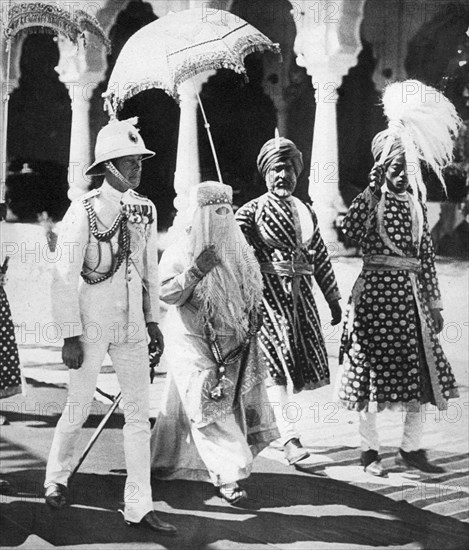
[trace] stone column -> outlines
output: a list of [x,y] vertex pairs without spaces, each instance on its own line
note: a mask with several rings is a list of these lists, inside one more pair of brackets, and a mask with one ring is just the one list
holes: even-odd
[[316,107],[309,187],[309,193],[314,203],[323,237],[326,243],[336,243],[338,238],[333,224],[338,213],[346,210],[339,191],[338,149],[337,132],[337,113],[336,108],[338,96],[337,91],[349,69],[355,65],[361,46],[359,35],[359,27],[363,14],[363,6],[366,0],[338,0],[331,2],[324,0],[305,0],[292,3],[292,15],[298,28],[294,47],[298,65],[306,68],[308,74],[312,77],[313,85],[316,91]]
[[91,181],[90,177],[85,175],[85,171],[92,162],[90,135],[90,102],[92,93],[98,83],[92,82],[85,84],[81,82],[66,84],[71,100],[72,115],[69,160],[68,179],[69,187],[68,196],[72,200],[87,192]]
[[71,100],[72,116],[68,179],[69,186],[68,197],[72,200],[87,192],[92,179],[85,175],[86,170],[92,162],[90,131],[90,102],[95,88],[104,77],[104,67],[99,70],[90,70],[90,64],[87,55],[95,55],[97,58],[103,55],[101,51],[97,57],[95,47],[92,54],[87,54],[81,39],[76,46],[67,38],[60,35],[57,39],[60,56],[59,63],[55,69],[59,76],[60,81],[67,87]]
[[274,104],[276,112],[276,123],[280,136],[284,137],[288,137],[288,104],[283,96],[286,85],[282,86],[281,81],[275,86],[264,82],[263,87],[264,91],[271,99]]
[[5,19],[0,22],[0,133],[1,131],[0,140],[1,146],[0,157],[0,202],[4,202],[6,190],[6,180],[8,172],[7,140],[8,118],[8,110],[9,100],[12,93],[19,85],[20,69],[20,59],[24,38],[14,39],[8,42],[7,41],[4,34],[3,23],[6,19],[7,10],[5,5],[5,11],[0,13]]
[[197,120],[198,106],[197,92],[199,94],[205,81],[216,71],[207,71],[188,80],[181,84],[178,91],[180,98],[180,118],[175,176],[174,181],[176,196],[174,203],[176,210],[181,210],[184,206],[188,190],[194,185],[200,182],[201,175],[200,173]]
[[[280,136],[288,137],[288,116],[289,104],[286,98],[285,91],[290,83],[289,72],[290,64],[295,62],[293,57],[289,52],[285,52],[282,48],[282,53],[283,61],[281,62],[278,56],[268,53],[263,55],[263,63],[264,77],[262,82],[262,86],[265,94],[269,96],[275,106],[276,114],[276,123]],[[280,43],[283,49],[284,44]],[[284,39],[284,43],[288,42]]]

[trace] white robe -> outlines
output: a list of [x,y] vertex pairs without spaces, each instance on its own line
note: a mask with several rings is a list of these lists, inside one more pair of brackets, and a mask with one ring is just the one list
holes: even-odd
[[[172,246],[165,251],[159,265],[161,282],[160,298],[171,305],[164,324],[165,350],[162,360],[168,371],[166,387],[162,407],[152,434],[152,469],[155,476],[166,479],[193,479],[211,481],[216,486],[237,481],[249,476],[254,456],[278,436],[265,392],[264,381],[267,374],[257,347],[257,339],[252,340],[245,361],[238,361],[228,367],[226,375],[230,382],[224,399],[217,401],[210,400],[209,391],[216,383],[216,363],[197,312],[197,303],[192,293],[199,280],[187,265],[181,247]],[[215,318],[214,323],[223,357],[241,344],[228,327],[219,325]]]

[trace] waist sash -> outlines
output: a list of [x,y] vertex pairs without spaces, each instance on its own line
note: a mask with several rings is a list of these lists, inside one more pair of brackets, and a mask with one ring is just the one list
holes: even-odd
[[286,260],[282,261],[264,262],[260,263],[260,268],[262,273],[273,274],[283,276],[298,277],[307,275],[312,276],[314,272],[313,266],[305,262],[298,262]]
[[301,277],[306,276],[313,276],[314,272],[313,265],[305,262],[296,262],[293,260],[289,261],[286,260],[282,261],[264,262],[260,263],[260,268],[262,273],[273,274],[280,276],[287,276],[292,277],[291,286],[291,292],[293,304],[293,317],[296,330],[293,331],[295,346],[298,346],[298,334],[301,330],[301,324],[298,312],[298,302],[300,291],[300,286],[302,281]]
[[375,270],[388,271],[400,270],[409,271],[416,273],[421,273],[421,263],[418,258],[381,255],[364,255],[363,260],[363,269],[366,271],[371,271]]

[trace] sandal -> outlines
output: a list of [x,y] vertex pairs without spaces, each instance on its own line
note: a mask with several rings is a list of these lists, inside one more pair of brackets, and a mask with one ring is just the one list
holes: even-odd
[[241,500],[247,498],[247,492],[243,489],[236,483],[232,484],[225,484],[218,487],[218,495],[227,502],[232,505],[237,503]]

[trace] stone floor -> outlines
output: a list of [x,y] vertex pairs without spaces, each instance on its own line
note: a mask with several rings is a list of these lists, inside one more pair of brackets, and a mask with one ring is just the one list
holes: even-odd
[[[118,512],[124,480],[121,413],[114,414],[78,474],[72,488],[73,506],[55,515],[45,505],[41,495],[45,464],[55,424],[66,397],[67,372],[60,360],[60,340],[54,332],[50,312],[50,274],[54,262],[40,227],[21,224],[2,224],[3,251],[11,254],[9,282],[6,288],[17,329],[17,338],[28,389],[27,395],[0,401],[11,425],[1,427],[1,473],[14,487],[15,495],[0,495],[0,548],[115,548],[234,549],[279,548],[286,549],[341,548],[467,548],[469,539],[468,416],[468,355],[469,343],[468,262],[438,261],[437,266],[445,307],[445,327],[440,337],[460,386],[461,395],[444,414],[426,409],[424,444],[433,460],[448,471],[433,477],[395,467],[394,456],[400,440],[401,426],[399,414],[383,412],[380,416],[384,464],[390,472],[386,479],[366,476],[358,465],[357,415],[339,409],[332,398],[332,386],[296,395],[287,414],[296,421],[305,445],[313,452],[311,458],[300,463],[297,469],[287,466],[277,445],[272,445],[256,460],[254,474],[244,483],[251,496],[247,509],[234,508],[221,501],[207,484],[187,482],[157,482],[154,486],[155,508],[180,528],[180,537],[168,540],[154,534],[125,527]],[[334,258],[334,266],[343,296],[347,297],[361,264],[359,258]],[[337,368],[339,329],[328,325],[328,309],[321,296],[317,297],[330,359],[332,380]],[[107,399],[100,396],[78,442],[81,451],[109,406]],[[113,395],[120,391],[109,361],[100,374],[99,386]],[[152,387],[152,414],[156,416],[165,377],[161,372]]]

